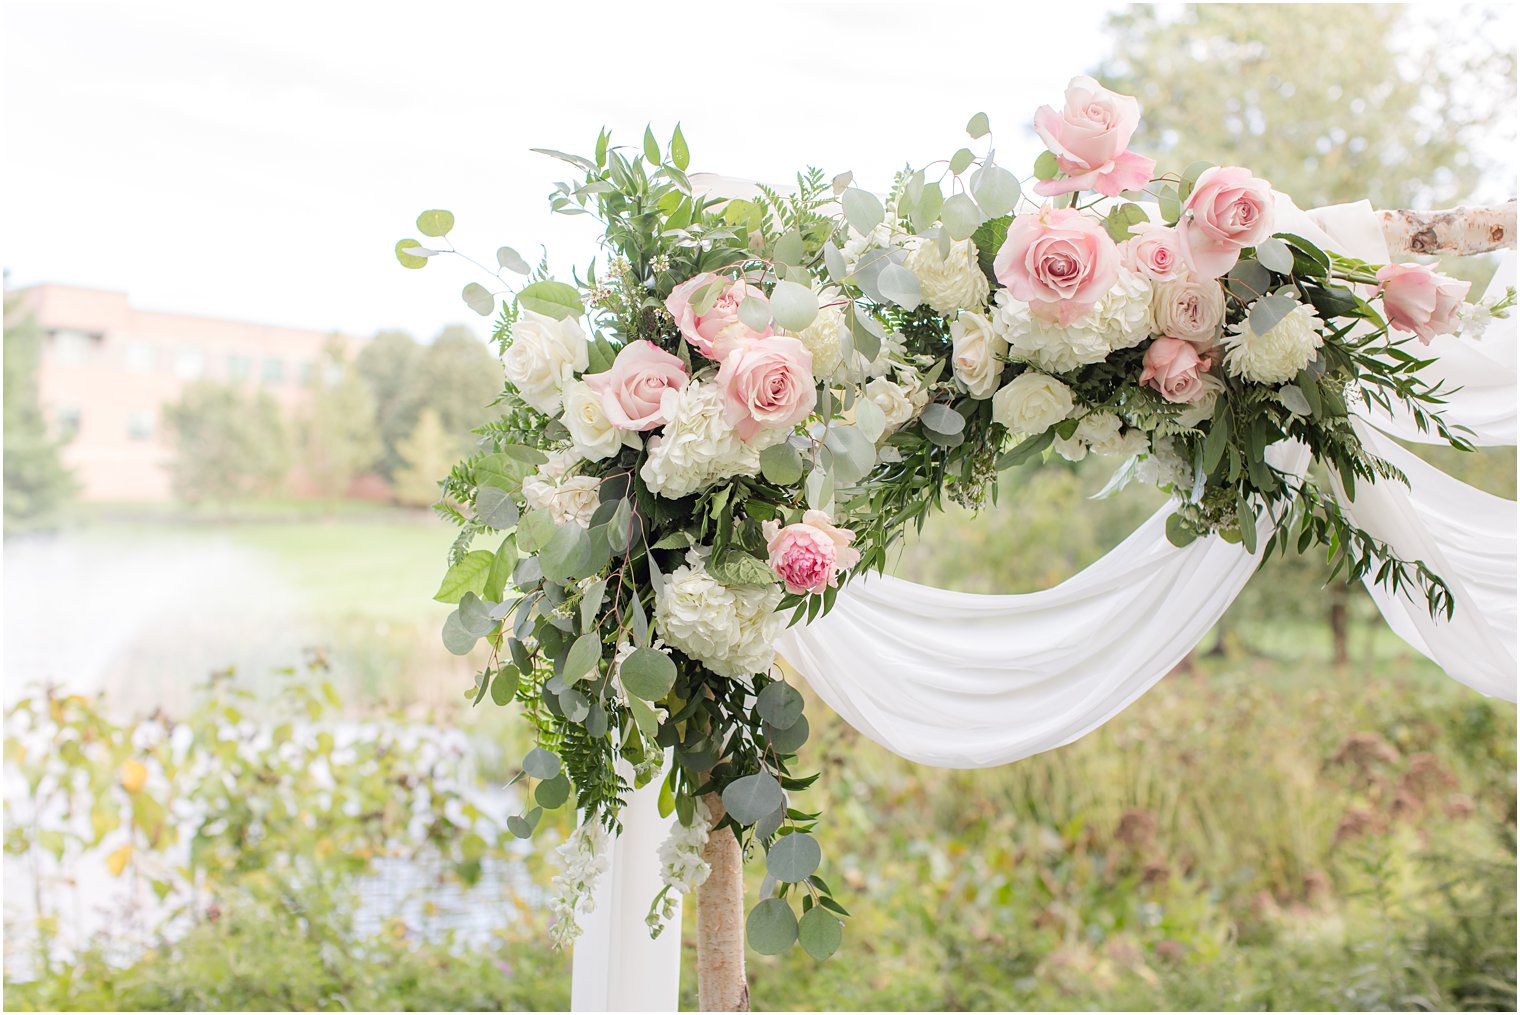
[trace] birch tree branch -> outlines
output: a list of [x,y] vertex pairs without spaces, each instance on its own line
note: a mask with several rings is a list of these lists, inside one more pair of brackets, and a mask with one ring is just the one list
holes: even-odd
[[1453,255],[1472,255],[1516,246],[1516,201],[1512,199],[1505,204],[1485,207],[1461,207],[1439,211],[1383,210],[1378,212],[1389,248],[1393,254]]

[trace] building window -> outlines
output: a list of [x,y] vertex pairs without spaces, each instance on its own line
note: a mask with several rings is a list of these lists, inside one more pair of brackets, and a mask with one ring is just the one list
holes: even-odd
[[227,360],[227,375],[229,380],[235,382],[242,382],[248,380],[252,372],[252,361],[250,357],[239,354],[230,354]]
[[261,377],[264,383],[273,385],[283,383],[285,375],[285,364],[283,360],[272,358],[267,358],[263,360]]
[[128,370],[135,373],[150,373],[157,367],[157,350],[151,345],[147,343],[134,341],[127,344],[125,350],[125,364]]
[[61,407],[56,411],[55,423],[59,439],[67,441],[74,438],[79,432],[82,417],[80,409],[73,407]]
[[152,438],[154,431],[154,414],[152,410],[143,409],[129,411],[127,419],[127,429],[128,437],[133,440],[147,440]]
[[57,361],[63,364],[76,366],[86,364],[102,340],[101,335],[76,329],[54,329],[50,334],[52,354]]
[[195,380],[203,376],[205,371],[205,356],[202,351],[195,349],[180,349],[175,358],[175,374],[182,380]]

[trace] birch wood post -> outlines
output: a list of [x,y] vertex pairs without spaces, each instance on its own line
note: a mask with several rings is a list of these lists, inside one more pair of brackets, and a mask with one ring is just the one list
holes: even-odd
[[1461,207],[1439,211],[1383,210],[1377,213],[1382,221],[1385,238],[1392,254],[1449,255],[1473,255],[1516,246],[1516,201],[1512,199],[1504,204],[1485,207]]
[[[696,890],[697,924],[697,968],[699,1007],[701,1011],[747,1012],[750,1008],[745,966],[743,857],[738,842],[731,829],[712,830],[701,855],[711,868],[709,876]],[[702,798],[714,826],[722,820],[726,812],[719,794],[711,793]]]

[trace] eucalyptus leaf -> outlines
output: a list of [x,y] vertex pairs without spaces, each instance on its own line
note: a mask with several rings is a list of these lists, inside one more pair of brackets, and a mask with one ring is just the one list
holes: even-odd
[[1019,199],[1021,190],[1017,177],[1011,172],[999,166],[986,164],[972,177],[971,186],[972,194],[982,213],[991,218],[997,218],[1010,213],[1015,207]]
[[1249,324],[1252,331],[1259,336],[1267,334],[1300,305],[1292,296],[1282,293],[1277,293],[1258,300],[1252,307],[1249,314]]
[[515,696],[520,682],[520,675],[517,669],[511,666],[503,666],[498,669],[492,680],[490,691],[493,702],[499,706],[505,706],[511,703]]
[[582,634],[573,644],[565,659],[564,667],[561,676],[566,685],[575,683],[589,674],[594,674],[602,655],[602,643],[599,635],[595,633]]
[[951,435],[963,433],[966,423],[965,417],[945,404],[936,402],[926,404],[921,415],[922,422],[929,429],[941,434]]
[[469,308],[480,315],[489,317],[495,312],[496,306],[495,300],[489,290],[477,283],[471,282],[464,287],[461,294],[463,300]]
[[475,502],[475,520],[488,528],[503,530],[510,528],[517,523],[519,515],[517,505],[508,491],[497,487],[487,486],[479,488]]
[[651,648],[642,647],[634,649],[619,668],[619,675],[623,685],[629,694],[647,701],[656,701],[668,694],[673,686],[677,675],[675,663],[667,654]]
[[450,653],[462,656],[468,654],[479,640],[479,636],[469,631],[462,622],[459,612],[455,609],[446,619],[442,629],[442,640],[445,647]]
[[810,288],[793,281],[780,281],[773,289],[770,299],[770,309],[778,325],[790,332],[799,332],[808,327],[816,318],[819,312],[819,304],[817,296]]
[[889,263],[883,266],[877,278],[877,286],[884,297],[906,310],[913,310],[919,305],[921,298],[921,289],[919,281],[912,271],[901,265]]
[[769,772],[762,771],[736,780],[725,787],[722,794],[722,801],[725,809],[741,826],[753,824],[782,805],[784,798],[781,786]]
[[551,280],[544,280],[527,285],[518,295],[518,302],[526,309],[559,320],[585,313],[579,290],[567,284]]
[[837,950],[842,940],[842,922],[821,905],[812,908],[801,917],[798,930],[798,940],[804,951],[815,960],[822,961],[832,956]]
[[760,901],[750,912],[746,921],[746,936],[750,946],[762,955],[775,955],[784,952],[796,942],[798,934],[798,922],[788,902],[777,897]]
[[532,269],[516,250],[508,246],[501,246],[497,252],[497,259],[500,267],[518,274],[528,275]]
[[816,871],[821,861],[821,850],[816,840],[810,835],[800,832],[791,832],[772,843],[766,854],[766,868],[768,873],[778,881],[790,883],[802,882]]
[[566,774],[562,772],[552,778],[539,783],[535,788],[534,799],[538,804],[547,809],[555,809],[564,804],[569,797],[571,786]]
[[765,722],[778,729],[789,729],[803,714],[804,699],[797,690],[784,682],[776,681],[766,686],[757,697],[756,710]]
[[[883,411],[871,398],[861,397],[855,401],[855,423],[865,437],[874,443],[880,440],[885,431],[886,419]],[[764,464],[762,453],[762,469]]]
[[960,240],[970,238],[984,220],[985,216],[972,198],[964,193],[954,194],[946,199],[940,213],[940,217],[946,232],[953,240]]
[[741,321],[750,329],[757,332],[762,332],[769,327],[771,320],[771,310],[769,304],[763,297],[749,296],[742,300],[738,308],[738,315]]
[[1259,242],[1255,249],[1256,256],[1263,266],[1277,273],[1287,275],[1292,273],[1294,261],[1292,252],[1284,241],[1273,236]]
[[432,237],[443,237],[452,229],[456,220],[451,212],[444,210],[429,210],[420,214],[417,220],[417,227],[424,235]]
[[536,747],[525,756],[522,765],[523,770],[532,778],[542,780],[552,779],[561,772],[561,761],[557,754],[544,748]]
[[411,269],[420,269],[426,267],[428,263],[428,257],[408,252],[414,249],[422,249],[415,239],[406,238],[397,242],[395,246],[395,252],[398,262],[404,267]]
[[961,148],[949,159],[949,166],[951,173],[958,176],[971,166],[975,157],[973,152],[967,148]]
[[760,468],[766,480],[778,486],[789,487],[801,479],[804,470],[802,456],[790,443],[785,442],[765,448],[760,454]]
[[482,637],[492,632],[499,626],[499,622],[492,614],[492,605],[483,600],[474,592],[470,591],[463,594],[458,606],[458,614],[462,625],[472,635]]
[[854,230],[863,235],[869,234],[875,227],[884,221],[885,211],[881,201],[873,193],[853,187],[845,189],[840,199],[846,219]]
[[810,726],[805,715],[797,718],[788,728],[780,729],[765,725],[763,729],[771,748],[782,756],[796,753],[806,742],[810,733]]
[[980,138],[990,133],[990,126],[988,117],[985,112],[978,112],[971,117],[966,126],[967,134],[974,139]]

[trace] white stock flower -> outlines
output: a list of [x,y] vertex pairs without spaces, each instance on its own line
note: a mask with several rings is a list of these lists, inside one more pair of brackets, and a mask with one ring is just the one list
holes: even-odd
[[577,380],[567,385],[563,391],[564,410],[562,421],[571,434],[573,449],[586,460],[597,461],[612,457],[625,445],[636,446],[638,441],[637,434],[616,428],[606,416],[601,397],[584,382]]
[[1318,330],[1322,325],[1313,308],[1306,304],[1298,304],[1284,318],[1263,335],[1257,335],[1250,325],[1250,313],[1240,322],[1229,327],[1230,333],[1223,338],[1225,366],[1231,374],[1263,384],[1278,384],[1290,381],[1313,360],[1324,340]]
[[999,390],[993,397],[993,419],[1014,433],[1038,434],[1068,417],[1074,408],[1073,394],[1070,388],[1060,380],[1038,372],[1029,371],[1020,375]]
[[1137,345],[1150,335],[1150,314],[1152,282],[1137,273],[1125,269],[1118,271],[1114,284],[1084,317],[1066,327],[1030,314],[1028,305],[1015,299],[1005,290],[998,293],[992,315],[994,325],[1008,342],[1013,356],[1046,371],[1063,372],[1106,359],[1111,352]]
[[959,310],[980,310],[986,306],[990,288],[987,277],[979,266],[975,244],[969,239],[950,242],[948,256],[941,257],[941,242],[935,239],[920,239],[910,251],[904,265],[918,278],[922,301],[943,317],[952,317]]
[[639,473],[652,492],[670,499],[677,499],[698,491],[719,480],[738,475],[753,476],[759,471],[759,451],[785,438],[786,430],[761,431],[749,444],[740,439],[733,425],[725,420],[722,393],[715,384],[694,380],[680,393],[670,420],[659,435],[649,439],[647,458]]
[[552,890],[549,908],[553,916],[551,932],[554,947],[562,949],[581,934],[580,917],[591,913],[595,906],[594,894],[597,883],[610,866],[609,835],[599,820],[592,819],[580,826],[554,851],[562,869],[552,880]]
[[522,491],[525,502],[530,509],[546,510],[558,526],[573,521],[584,528],[589,527],[590,520],[600,502],[599,479],[591,476],[578,476],[570,474],[581,459],[572,450],[549,452],[546,462],[534,473],[523,480]]
[[832,378],[843,363],[845,343],[846,318],[842,308],[835,306],[824,306],[808,327],[792,334],[813,354],[812,368],[815,379],[822,380]]
[[686,564],[673,570],[656,592],[655,625],[665,642],[722,676],[737,678],[767,672],[774,661],[775,642],[785,628],[786,618],[775,611],[783,596],[779,585],[727,587],[710,576],[705,569],[706,550],[687,552]]
[[1142,482],[1155,486],[1171,486],[1178,489],[1186,490],[1191,488],[1193,480],[1191,465],[1177,454],[1173,438],[1160,438],[1154,444],[1150,452],[1141,459],[1136,468],[1136,476]]
[[1226,303],[1223,289],[1217,280],[1194,281],[1178,280],[1156,285],[1151,305],[1152,324],[1155,334],[1187,341],[1202,352],[1212,347],[1220,336],[1225,321]]
[[576,372],[585,371],[589,361],[589,349],[586,337],[575,317],[558,320],[525,309],[511,328],[512,340],[503,355],[505,377],[526,403],[547,414],[557,413],[562,403],[562,390]]
[[953,353],[952,363],[954,375],[972,397],[980,399],[990,398],[996,390],[1002,374],[1009,345],[986,316],[968,311],[962,311],[951,325]]
[[647,922],[652,932],[658,934],[666,922],[676,917],[681,897],[694,893],[710,876],[711,866],[702,858],[702,851],[708,840],[711,816],[702,800],[695,800],[692,824],[686,825],[677,820],[658,850],[661,880],[666,889],[657,912],[652,910]]

